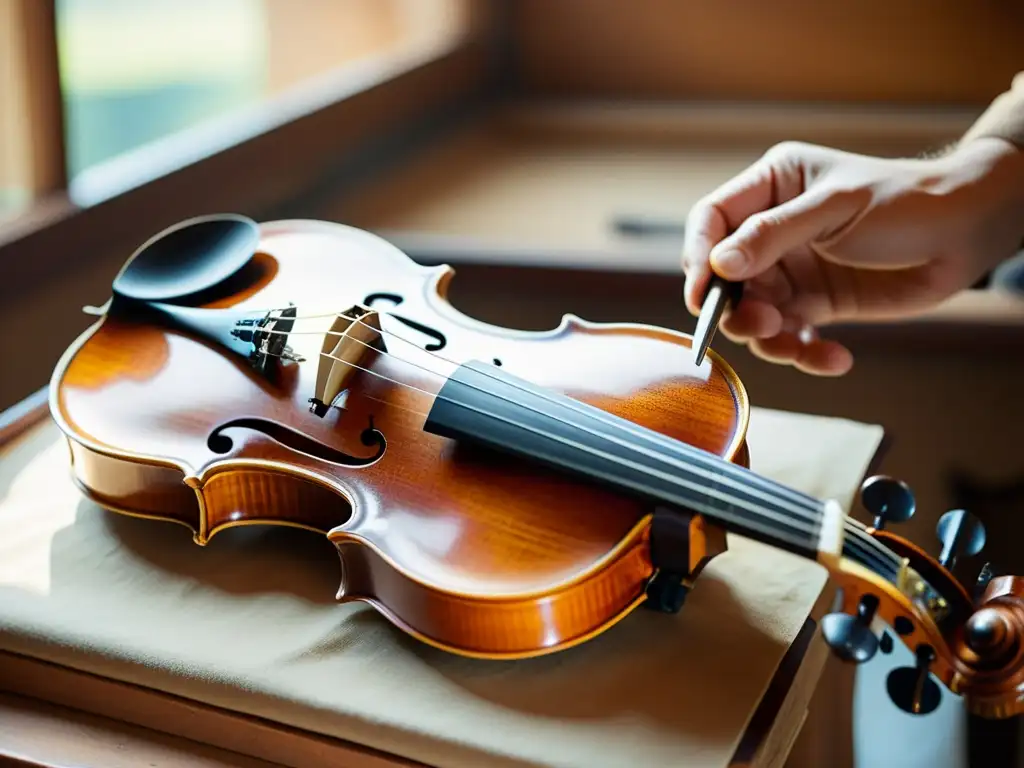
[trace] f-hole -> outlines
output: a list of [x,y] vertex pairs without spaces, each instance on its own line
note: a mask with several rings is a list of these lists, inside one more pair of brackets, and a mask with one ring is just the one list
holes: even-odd
[[360,433],[360,441],[365,447],[375,449],[373,453],[363,456],[347,453],[325,444],[301,431],[278,422],[258,417],[241,417],[222,423],[211,432],[207,440],[208,447],[213,453],[228,454],[234,447],[234,440],[228,432],[232,430],[249,430],[260,433],[290,450],[342,467],[364,467],[373,464],[383,456],[387,446],[385,436],[375,427],[372,415],[367,426]]
[[425,343],[422,347],[429,352],[435,352],[444,348],[447,343],[446,337],[439,331],[417,321],[387,310],[378,308],[375,304],[382,302],[390,302],[392,306],[397,306],[405,300],[399,295],[390,293],[374,293],[366,296],[363,302],[365,306],[375,309],[388,316],[394,318],[407,326],[432,339],[432,341]]

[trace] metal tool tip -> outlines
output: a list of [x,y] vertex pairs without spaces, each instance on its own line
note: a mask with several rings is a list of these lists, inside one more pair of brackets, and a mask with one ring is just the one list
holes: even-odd
[[695,350],[695,363],[698,367],[703,363],[706,353],[707,348],[704,344],[700,344]]

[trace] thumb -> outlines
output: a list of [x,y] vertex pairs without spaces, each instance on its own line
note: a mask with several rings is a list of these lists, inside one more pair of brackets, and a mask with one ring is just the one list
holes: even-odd
[[754,277],[771,267],[790,251],[814,242],[831,238],[842,228],[855,220],[867,203],[868,196],[855,191],[837,191],[833,189],[808,191],[776,207],[748,217],[736,231],[718,243],[709,255],[712,268],[722,277],[729,280],[742,280]]

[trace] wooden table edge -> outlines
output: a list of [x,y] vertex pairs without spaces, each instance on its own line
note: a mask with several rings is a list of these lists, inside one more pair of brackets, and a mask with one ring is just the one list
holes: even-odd
[[[0,691],[38,700],[109,720],[132,725],[280,765],[300,768],[316,761],[362,768],[428,768],[426,764],[336,738],[281,724],[265,718],[235,712],[187,698],[8,651],[0,651]],[[4,754],[4,745],[0,743],[0,755]]]
[[280,768],[273,763],[132,725],[20,695],[0,693],[0,765],[12,765],[21,768],[85,768],[90,765],[108,768],[137,768],[141,766],[159,766],[163,768]]
[[0,447],[13,440],[49,416],[49,386],[39,389],[19,402],[0,412]]
[[[111,730],[123,723],[214,748],[294,768],[320,761],[361,768],[425,768],[429,765],[347,741],[230,710],[131,683],[124,682],[7,651],[0,651],[0,691],[77,711],[109,724]],[[807,683],[818,679],[824,662],[815,620],[809,618],[780,664],[748,726],[729,768],[774,768],[782,765],[800,730],[815,686]],[[62,768],[37,756],[20,754],[21,759],[37,760],[33,765]],[[0,741],[0,757],[9,755],[8,746]],[[45,753],[42,743],[37,753]]]

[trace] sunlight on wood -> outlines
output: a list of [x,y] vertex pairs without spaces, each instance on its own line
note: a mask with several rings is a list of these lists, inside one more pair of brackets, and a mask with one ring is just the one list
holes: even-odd
[[0,0],[0,194],[0,218],[25,206],[31,199],[30,188],[31,172],[23,105],[26,79],[23,63],[23,37],[20,33],[19,9],[14,0]]
[[47,5],[36,0],[0,0],[0,221],[24,209],[40,196],[60,188],[63,183],[63,170],[61,120],[55,70],[51,63],[53,45],[50,14]]
[[[53,484],[52,479],[52,466],[55,461],[67,461],[68,449],[62,441],[50,441],[50,445],[41,450],[22,468],[17,461],[7,462],[0,471],[0,488],[7,486],[0,512],[0,540],[17,543],[0,562],[0,587],[20,589],[42,595],[49,595],[51,582],[51,553],[53,540],[60,531],[73,525],[81,495],[73,484]],[[25,444],[37,443],[39,447],[45,445],[34,432],[5,447],[3,456]],[[43,488],[51,490],[41,494]]]

